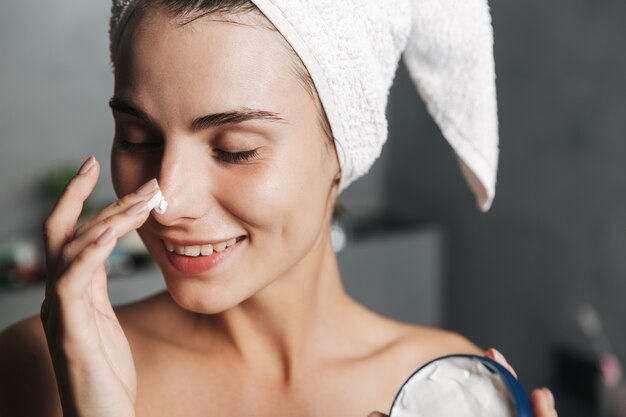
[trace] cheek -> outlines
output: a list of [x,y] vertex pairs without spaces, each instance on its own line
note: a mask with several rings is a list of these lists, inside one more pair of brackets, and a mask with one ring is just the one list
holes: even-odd
[[[319,148],[300,146],[294,143],[278,151],[269,161],[250,166],[229,178],[230,186],[223,187],[230,190],[228,201],[223,201],[224,206],[229,206],[228,210],[249,225],[255,231],[272,232],[271,239],[292,240],[295,235],[306,241],[305,236],[317,233],[326,218],[326,209],[329,187],[332,181],[327,178]],[[270,239],[266,234],[263,239]]]

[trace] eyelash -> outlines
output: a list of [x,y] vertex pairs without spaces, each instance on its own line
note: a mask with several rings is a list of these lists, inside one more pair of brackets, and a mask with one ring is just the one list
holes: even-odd
[[215,149],[214,151],[217,158],[222,161],[229,163],[239,163],[251,160],[258,156],[258,149],[251,150],[247,151],[233,152],[227,152],[219,149]]
[[[236,152],[229,152],[218,149],[214,149],[215,156],[221,161],[229,163],[239,163],[248,161],[257,157],[258,155],[258,149]],[[160,151],[162,147],[162,143],[151,142],[135,143],[124,140],[117,141],[117,146],[121,151],[132,153],[146,153]]]
[[134,153],[145,153],[157,151],[161,150],[163,144],[155,142],[147,142],[137,143],[131,142],[124,140],[116,141],[116,146],[121,150],[125,152]]

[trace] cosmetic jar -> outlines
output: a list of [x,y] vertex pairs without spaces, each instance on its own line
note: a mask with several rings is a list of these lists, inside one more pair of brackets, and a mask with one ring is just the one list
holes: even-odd
[[503,366],[487,357],[475,355],[450,355],[438,358],[426,364],[412,374],[402,386],[392,404],[388,417],[533,417],[532,409],[527,395],[519,381]]

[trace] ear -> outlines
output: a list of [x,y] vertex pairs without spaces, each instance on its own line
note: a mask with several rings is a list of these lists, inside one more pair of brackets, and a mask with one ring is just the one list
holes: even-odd
[[338,187],[341,180],[341,178],[342,174],[341,169],[338,169],[336,174],[335,175],[334,179],[333,177],[334,184]]
[[338,153],[336,147],[336,143],[333,142],[332,145],[329,145],[329,149],[332,153],[333,157],[333,168],[335,172],[333,179],[333,184],[337,186],[338,187],[341,180],[342,174],[341,165],[339,159]]
[[339,196],[339,189],[341,178],[341,170],[337,168],[337,171],[333,179],[332,185],[330,189],[329,196],[329,200],[332,204],[332,211],[334,211],[334,207],[336,206]]

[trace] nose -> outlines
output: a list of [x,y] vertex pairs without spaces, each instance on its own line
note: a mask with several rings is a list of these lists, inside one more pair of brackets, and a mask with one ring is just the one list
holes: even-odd
[[188,223],[203,216],[211,203],[209,176],[207,172],[205,153],[199,151],[192,146],[177,146],[166,146],[162,155],[160,167],[157,179],[162,193],[168,204],[167,211],[163,214],[154,214],[155,218],[163,225],[170,226]]

